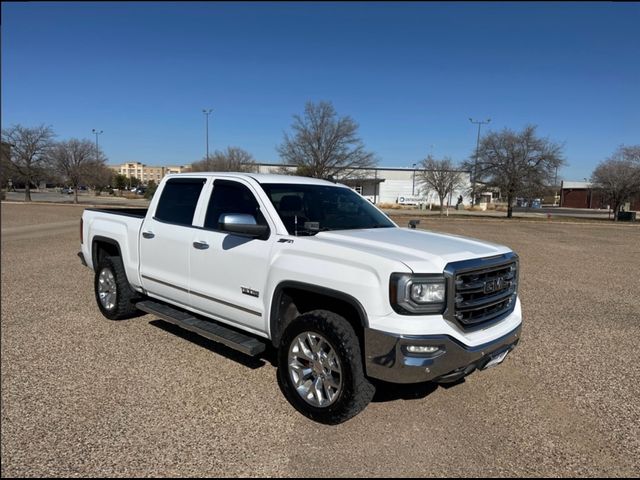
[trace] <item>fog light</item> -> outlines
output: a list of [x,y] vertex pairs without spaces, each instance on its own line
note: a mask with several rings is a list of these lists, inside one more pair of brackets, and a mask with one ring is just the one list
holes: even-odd
[[434,346],[424,346],[411,345],[407,346],[407,348],[408,353],[423,354],[430,354],[435,353],[440,350],[440,347]]

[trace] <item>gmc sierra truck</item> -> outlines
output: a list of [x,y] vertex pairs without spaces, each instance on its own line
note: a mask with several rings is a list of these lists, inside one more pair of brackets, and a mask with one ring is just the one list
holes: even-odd
[[521,338],[521,306],[517,294],[519,257],[507,247],[462,237],[400,227],[375,206],[348,187],[323,180],[289,176],[236,173],[191,173],[165,176],[147,209],[85,209],[81,223],[81,261],[95,271],[94,288],[98,308],[107,319],[119,320],[147,313],[255,357],[263,353],[269,342],[277,349],[278,379],[285,398],[302,414],[321,423],[336,424],[348,420],[364,409],[374,396],[376,383],[454,382],[469,374],[501,363]]

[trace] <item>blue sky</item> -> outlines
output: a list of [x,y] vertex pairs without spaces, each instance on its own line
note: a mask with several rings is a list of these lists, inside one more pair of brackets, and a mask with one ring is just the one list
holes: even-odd
[[350,115],[360,126],[360,134],[368,149],[376,153],[380,166],[410,166],[430,152],[462,161],[475,151],[476,127],[467,120],[491,117],[490,129],[520,129],[528,123],[537,124],[539,134],[564,143],[568,165],[559,174],[567,180],[581,180],[621,144],[640,144],[640,4],[588,3],[292,3],[2,3],[2,126],[50,124],[61,138],[93,138],[91,128],[104,130],[99,142],[112,164],[136,160],[153,165],[190,163],[205,156],[205,124],[202,108],[214,108],[210,121],[210,151],[233,145],[247,149],[260,162],[280,162],[276,148],[307,101],[331,100],[340,115]]

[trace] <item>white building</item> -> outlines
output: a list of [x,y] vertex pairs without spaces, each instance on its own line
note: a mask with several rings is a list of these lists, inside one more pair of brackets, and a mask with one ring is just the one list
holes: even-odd
[[[351,186],[359,193],[376,204],[385,203],[416,204],[421,203],[439,205],[439,199],[436,192],[423,185],[420,181],[420,169],[404,168],[379,167],[370,169],[362,169],[358,179],[335,179],[341,183]],[[470,172],[463,171],[463,187],[453,192],[445,202],[455,207],[458,198],[462,194],[464,204],[469,205],[472,199],[468,194],[471,185]],[[258,165],[258,173],[276,173],[284,166],[280,164],[269,164],[263,163]],[[287,166],[287,170],[295,170],[295,166]]]

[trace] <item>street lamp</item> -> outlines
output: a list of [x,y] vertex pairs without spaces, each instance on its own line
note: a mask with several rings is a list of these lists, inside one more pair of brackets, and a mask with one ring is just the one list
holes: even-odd
[[589,185],[588,179],[583,177],[585,184],[586,184],[585,187],[587,191],[589,199],[589,207],[587,208],[591,209],[592,207],[592,190],[591,185]]
[[561,196],[557,193],[558,187],[557,179],[558,181],[558,165],[556,165],[555,170],[554,189],[554,206],[556,206],[556,199]]
[[478,125],[477,143],[476,150],[475,162],[473,175],[472,198],[472,206],[475,206],[476,194],[476,179],[477,175],[478,155],[479,149],[480,129],[482,124],[487,124],[492,120],[489,118],[484,121],[475,121],[471,118],[469,118],[470,122]]
[[208,161],[209,155],[209,124],[208,119],[209,121],[209,116],[212,112],[212,109],[203,109],[202,111],[206,118],[206,158]]
[[98,135],[102,134],[104,132],[101,130],[92,129],[92,133],[95,134],[96,138],[96,161],[99,161],[99,157],[98,140]]
[[413,173],[412,190],[412,196],[416,195],[415,194],[415,168],[417,164],[418,163],[413,163]]

